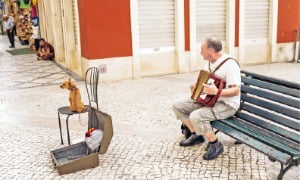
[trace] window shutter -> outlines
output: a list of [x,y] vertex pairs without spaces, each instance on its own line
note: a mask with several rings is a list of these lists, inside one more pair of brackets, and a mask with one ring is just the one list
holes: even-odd
[[203,41],[204,40],[208,37],[216,37],[223,41],[227,40],[226,39],[226,0],[197,0],[196,3],[196,38],[198,43]]
[[175,5],[174,0],[138,0],[138,13],[139,29],[139,33],[140,49],[149,48],[171,47],[175,47]]
[[269,25],[269,0],[246,0],[245,3],[245,39],[268,39]]

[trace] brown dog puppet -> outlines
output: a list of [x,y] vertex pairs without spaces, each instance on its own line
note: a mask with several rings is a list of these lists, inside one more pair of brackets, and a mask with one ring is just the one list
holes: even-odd
[[71,78],[68,78],[70,79],[64,82],[60,85],[60,88],[64,89],[68,89],[70,91],[69,95],[70,109],[71,111],[80,113],[84,111],[86,108],[81,100],[81,96],[80,91],[76,86],[76,85],[71,82]]

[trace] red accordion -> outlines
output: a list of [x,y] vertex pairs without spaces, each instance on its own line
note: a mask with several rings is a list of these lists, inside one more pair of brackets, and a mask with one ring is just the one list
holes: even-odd
[[[218,99],[221,93],[222,89],[226,86],[226,81],[221,78],[217,76],[213,73],[211,73],[207,71],[201,70],[198,77],[197,83],[194,90],[192,95],[191,98],[199,103],[212,108]],[[218,91],[216,95],[209,95],[204,93],[203,91],[204,87],[203,84],[209,84],[207,85],[215,84],[215,85],[218,89]]]
[[[217,66],[217,67],[213,72],[209,72],[204,70],[201,70],[199,74],[195,88],[192,94],[191,98],[197,102],[204,105],[204,106],[213,107],[214,105],[217,101],[221,93],[222,89],[226,87],[226,81],[222,78],[214,74],[227,60],[231,59],[233,58],[227,58]],[[215,84],[215,85],[218,89],[218,91],[216,95],[209,95],[204,93],[203,91],[204,87],[203,84],[207,84],[210,85]],[[210,68],[210,63],[209,65],[209,70]]]

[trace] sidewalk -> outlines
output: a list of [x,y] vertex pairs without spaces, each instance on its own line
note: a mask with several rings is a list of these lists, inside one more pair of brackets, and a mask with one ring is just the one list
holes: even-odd
[[[188,85],[196,80],[198,73],[178,74],[143,78],[138,80],[127,80],[115,82],[99,83],[99,95],[100,109],[112,115],[114,128],[114,136],[106,154],[100,156],[100,165],[95,168],[61,176],[53,168],[50,156],[50,150],[61,148],[57,118],[57,108],[68,104],[68,92],[59,88],[58,81],[63,81],[68,76],[62,71],[57,71],[61,76],[52,84],[48,82],[48,76],[43,76],[47,71],[39,72],[41,82],[39,86],[29,86],[22,88],[12,88],[7,91],[7,81],[14,81],[14,76],[22,72],[27,73],[28,78],[37,75],[27,68],[32,66],[25,66],[9,73],[2,79],[7,70],[15,66],[14,62],[26,62],[38,66],[41,61],[35,61],[34,57],[30,55],[19,57],[9,55],[0,48],[0,67],[5,62],[7,68],[0,70],[2,88],[0,88],[0,130],[1,134],[0,155],[0,179],[131,179],[276,179],[281,164],[270,162],[266,156],[244,145],[234,145],[232,139],[222,134],[218,135],[225,145],[225,151],[217,160],[207,161],[202,160],[205,145],[185,148],[179,146],[178,142],[183,138],[180,133],[180,122],[174,117],[171,107],[175,100],[189,96]],[[250,66],[242,68],[251,71],[295,81],[300,83],[300,78],[299,74],[300,64],[285,63],[278,64]],[[81,116],[83,126],[78,122],[78,117],[74,116],[70,119],[71,140],[76,140],[82,137],[86,129],[87,114]],[[284,179],[292,180],[300,178],[299,167],[289,170]],[[88,102],[83,81],[75,82],[80,89],[84,102]],[[64,143],[66,143],[65,119],[62,120]],[[24,80],[26,85],[33,82]],[[50,68],[57,69],[53,63]],[[20,81],[25,76],[19,76]]]
[[[0,66],[1,67],[0,74],[0,90],[8,90],[21,89],[35,87],[45,86],[57,84],[61,82],[61,79],[67,79],[68,75],[53,62],[51,61],[36,61],[36,54],[12,56],[7,51],[6,53],[6,49],[13,50],[8,48],[9,45],[5,43],[1,43],[7,41],[7,36],[0,36],[0,43],[1,41],[0,50],[0,59],[1,57]],[[24,48],[27,46],[22,46],[17,42],[20,42],[16,40],[16,49],[20,48]]]

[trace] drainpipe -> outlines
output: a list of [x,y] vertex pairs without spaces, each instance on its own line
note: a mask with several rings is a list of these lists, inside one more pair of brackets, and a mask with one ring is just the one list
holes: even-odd
[[295,35],[296,33],[294,44],[294,58],[293,58],[296,63],[298,62],[299,64],[300,60],[300,28],[299,28],[295,30],[294,29]]

